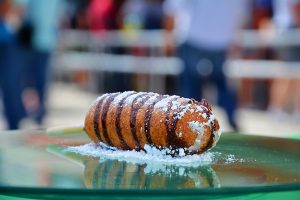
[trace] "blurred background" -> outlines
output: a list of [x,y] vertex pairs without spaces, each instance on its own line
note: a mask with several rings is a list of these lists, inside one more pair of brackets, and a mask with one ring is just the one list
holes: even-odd
[[286,136],[300,134],[300,0],[188,0],[81,0],[0,0],[0,129],[27,129],[77,125],[82,124],[89,105],[98,96],[104,93],[129,90],[157,92],[163,94],[174,94],[197,99],[206,98],[212,105],[224,131],[235,131],[273,136]]

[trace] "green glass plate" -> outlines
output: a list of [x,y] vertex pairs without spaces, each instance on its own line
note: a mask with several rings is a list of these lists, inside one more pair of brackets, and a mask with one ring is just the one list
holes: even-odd
[[[223,134],[217,146],[210,151],[216,156],[212,163],[198,166],[187,166],[167,165],[156,170],[148,170],[156,163],[146,164],[135,164],[130,162],[86,156],[66,151],[67,146],[74,146],[90,142],[84,135],[81,129],[70,129],[66,137],[48,137],[44,131],[30,132],[0,132],[0,190],[1,198],[8,197],[43,199],[96,199],[103,198],[112,199],[116,198],[145,199],[181,199],[201,197],[208,199],[224,198],[259,199],[300,198],[300,140],[254,136],[235,133],[227,133]],[[58,130],[49,135],[60,135]]]

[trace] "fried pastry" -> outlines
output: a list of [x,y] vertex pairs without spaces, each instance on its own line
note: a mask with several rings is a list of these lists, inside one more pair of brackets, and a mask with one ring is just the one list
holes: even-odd
[[184,98],[177,96],[161,95],[154,93],[127,91],[129,92],[104,94],[96,99],[89,109],[85,119],[84,130],[95,144],[101,142],[110,146],[125,150],[135,150],[139,151],[144,150],[145,145],[153,146],[159,149],[171,149],[170,154],[178,155],[195,154],[199,154],[215,146],[220,137],[221,133],[218,121],[214,116],[210,105],[204,99],[200,102],[193,99]]

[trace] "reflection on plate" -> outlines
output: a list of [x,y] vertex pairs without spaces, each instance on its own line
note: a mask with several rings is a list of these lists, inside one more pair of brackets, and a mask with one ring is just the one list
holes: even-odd
[[87,188],[108,189],[152,189],[175,188],[213,188],[220,187],[220,183],[218,177],[213,169],[208,165],[196,166],[187,166],[167,165],[161,164],[155,165],[155,163],[143,163],[139,164],[130,162],[109,159],[93,158],[95,157],[81,155],[73,152],[67,151],[65,147],[54,145],[48,145],[48,151],[80,163],[84,165],[84,182]]
[[84,178],[87,188],[112,189],[153,189],[176,188],[196,188],[219,187],[220,185],[217,175],[210,166],[202,166],[197,168],[193,168],[172,166],[168,166],[164,169],[161,169],[155,172],[146,172],[147,165],[137,165],[123,161],[109,160],[101,161],[94,159],[90,159],[85,162]]
[[159,164],[155,161],[151,162],[133,162],[129,159],[123,158],[123,160],[118,158],[113,159],[103,155],[83,155],[78,152],[75,153],[65,150],[69,147],[50,145],[47,149],[51,152],[80,163],[84,168],[84,182],[87,188],[108,189],[205,189],[214,188],[214,192],[218,192],[223,188],[229,191],[233,191],[239,188],[247,188],[257,191],[266,191],[266,185],[268,190],[274,190],[288,185],[290,186],[285,188],[300,188],[300,171],[298,170],[300,165],[300,151],[299,147],[300,141],[284,139],[233,135],[228,135],[223,137],[218,146],[210,152],[214,157],[213,161],[202,165],[193,165]]

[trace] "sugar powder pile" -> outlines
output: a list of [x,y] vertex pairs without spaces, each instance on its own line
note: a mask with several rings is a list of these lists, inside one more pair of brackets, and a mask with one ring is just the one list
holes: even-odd
[[[155,163],[162,165],[170,165],[183,166],[194,167],[206,165],[211,164],[216,162],[220,156],[220,153],[212,152],[206,152],[202,154],[198,155],[197,154],[191,155],[185,155],[183,149],[182,150],[178,157],[173,157],[169,154],[171,150],[169,149],[158,149],[152,146],[148,145],[144,147],[145,151],[125,150],[121,150],[114,147],[110,147],[102,143],[99,144],[89,143],[84,145],[71,147],[66,148],[66,151],[71,152],[77,153],[82,155],[96,157],[101,159],[99,160],[108,159],[122,161],[124,161],[136,164],[143,164],[152,165]],[[222,158],[226,163],[240,161],[237,159],[235,159],[234,155],[223,155]]]

